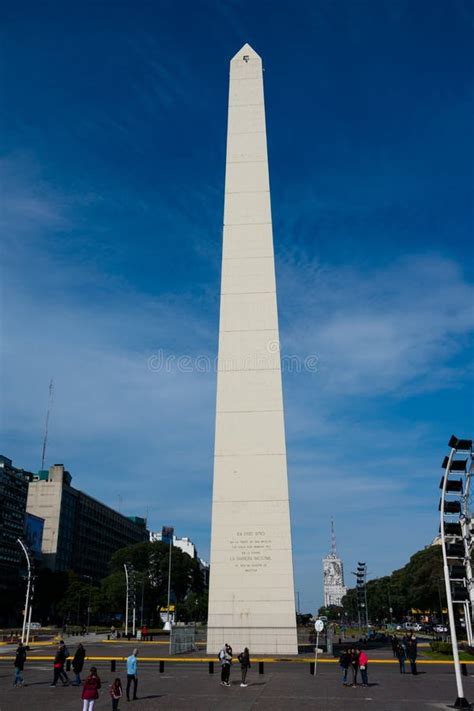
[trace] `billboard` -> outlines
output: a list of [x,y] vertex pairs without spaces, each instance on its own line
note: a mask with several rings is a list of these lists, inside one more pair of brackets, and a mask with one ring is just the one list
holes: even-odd
[[44,519],[27,512],[26,511],[25,520],[25,538],[27,545],[35,558],[41,558],[41,553],[44,523]]

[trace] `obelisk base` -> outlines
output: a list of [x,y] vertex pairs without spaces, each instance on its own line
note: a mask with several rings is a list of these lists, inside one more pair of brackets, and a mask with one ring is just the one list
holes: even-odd
[[217,654],[226,642],[231,646],[235,655],[241,652],[247,646],[252,655],[258,654],[269,655],[275,654],[282,655],[298,655],[297,633],[294,626],[285,628],[281,627],[207,627],[207,654]]

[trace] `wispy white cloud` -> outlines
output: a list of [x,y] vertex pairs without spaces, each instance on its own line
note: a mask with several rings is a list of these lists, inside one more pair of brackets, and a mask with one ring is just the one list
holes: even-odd
[[399,395],[402,387],[403,394],[445,388],[469,366],[465,363],[459,364],[454,359],[462,350],[474,330],[474,288],[459,265],[449,259],[428,255],[415,255],[385,267],[365,269],[344,266],[332,269],[318,268],[317,264],[292,260],[284,262],[281,269],[281,283],[288,294],[291,306],[285,316],[284,343],[285,350],[316,353],[320,358],[320,387],[325,391],[339,395],[376,395],[384,393]]

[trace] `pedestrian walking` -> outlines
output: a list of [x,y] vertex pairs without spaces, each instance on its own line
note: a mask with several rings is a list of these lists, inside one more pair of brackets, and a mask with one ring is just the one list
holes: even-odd
[[133,682],[133,700],[137,700],[137,688],[138,684],[137,665],[138,649],[134,648],[132,655],[127,658],[127,682],[126,691],[127,701],[130,701],[130,689]]
[[112,701],[112,711],[117,711],[119,706],[119,701],[123,694],[123,692],[120,678],[116,678],[112,685],[110,687],[110,693]]
[[232,662],[232,648],[226,643],[220,651],[218,656],[221,664],[221,684],[225,686],[230,686],[229,677],[230,679],[230,670]]
[[405,649],[402,643],[401,642],[397,644],[396,652],[396,656],[399,662],[400,674],[405,674],[405,668],[406,654]]
[[357,678],[359,666],[359,656],[357,651],[354,647],[351,651],[351,663],[352,683],[352,687],[357,687]]
[[417,641],[416,637],[411,633],[407,640],[406,647],[406,654],[410,662],[411,672],[413,675],[417,675],[416,658],[417,660]]
[[395,633],[391,638],[391,643],[393,655],[394,658],[397,658],[397,649],[399,642],[398,638],[397,637]]
[[73,670],[75,675],[75,679],[72,685],[78,686],[82,683],[81,680],[80,675],[83,669],[86,653],[86,651],[82,643],[79,643],[73,658],[72,665]]
[[93,711],[95,702],[99,697],[99,690],[101,687],[101,681],[97,673],[97,670],[95,666],[91,667],[89,675],[84,682],[81,697],[83,701],[83,711]]
[[348,670],[351,664],[351,655],[352,649],[347,649],[342,652],[339,659],[339,664],[342,670],[342,684],[347,687],[347,680]]
[[24,685],[23,671],[27,656],[27,652],[29,648],[24,646],[21,641],[19,643],[14,660],[15,674],[13,684],[14,688],[15,687]]
[[368,687],[368,669],[367,671],[368,657],[364,650],[357,649],[358,657],[358,664],[361,674],[363,687]]
[[59,645],[54,658],[53,666],[54,672],[53,681],[50,686],[55,687],[60,679],[62,680],[64,686],[69,685],[69,678],[64,669],[65,662],[68,655],[68,651],[63,641],[60,641]]
[[246,679],[248,670],[251,666],[249,652],[249,648],[245,647],[243,652],[240,653],[237,658],[241,665],[241,687],[247,687]]

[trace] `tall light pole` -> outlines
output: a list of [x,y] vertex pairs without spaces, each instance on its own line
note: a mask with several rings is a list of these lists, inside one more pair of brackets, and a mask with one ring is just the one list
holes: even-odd
[[124,566],[126,581],[126,602],[125,625],[125,635],[128,635],[128,631],[130,615],[129,616],[130,606],[132,609],[132,634],[135,635],[136,615],[135,581],[135,572],[133,564],[129,562],[124,564]]
[[393,610],[391,600],[390,583],[388,583],[387,588],[388,595],[389,609],[390,621],[390,625],[394,624],[393,623]]
[[91,603],[92,581],[92,576],[86,575],[82,576],[89,580],[89,593],[88,598],[87,619],[87,625],[86,629],[88,635],[89,633],[90,621]]
[[170,609],[171,587],[171,574],[172,552],[174,532],[174,527],[162,526],[162,541],[169,540],[169,556],[168,575],[167,598],[167,620],[164,626],[164,630],[171,630]]
[[[439,506],[440,516],[440,526],[443,560],[443,567],[449,624],[457,691],[457,697],[454,704],[454,708],[472,708],[464,695],[460,663],[453,600],[453,591],[460,602],[461,596],[469,600],[469,592],[465,589],[465,597],[456,586],[452,589],[451,585],[452,581],[448,559],[461,560],[465,563],[464,538],[463,525],[459,522],[446,521],[445,517],[463,513],[460,501],[447,500],[446,495],[464,498],[466,489],[462,479],[452,480],[448,479],[452,471],[466,474],[469,480],[472,470],[472,440],[460,440],[453,435],[450,439],[448,444],[451,448],[449,456],[444,459],[443,466],[445,473],[440,483],[441,497]],[[458,451],[469,451],[471,458],[471,464],[468,475],[466,469],[467,459],[463,461],[454,458]],[[456,577],[452,576],[454,581],[459,578],[457,572]],[[461,557],[459,557],[459,548],[461,548]],[[454,571],[455,566],[451,563]]]
[[[21,642],[25,643],[26,638],[27,620],[30,619],[30,625],[31,623],[31,598],[33,578],[32,573],[32,562],[30,553],[23,541],[18,537],[17,542],[21,547],[26,558],[28,574],[27,584],[27,588],[24,612]],[[29,637],[29,625],[28,627],[28,639]]]
[[143,573],[142,578],[142,582],[141,603],[141,608],[140,623],[140,627],[143,628],[144,620],[144,597],[145,577],[145,573]]
[[[367,573],[367,566],[365,562],[358,562],[356,572],[352,571],[356,578],[357,606],[358,613],[359,629],[363,626],[368,630],[369,620],[368,616],[367,595],[366,583]],[[364,612],[361,621],[361,608]]]
[[168,578],[167,601],[167,618],[166,629],[171,629],[170,614],[170,607],[171,585],[171,574],[172,554],[172,550],[173,542],[172,537],[170,537],[169,550],[169,555]]

